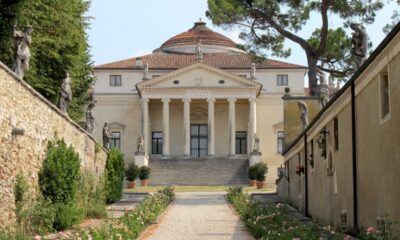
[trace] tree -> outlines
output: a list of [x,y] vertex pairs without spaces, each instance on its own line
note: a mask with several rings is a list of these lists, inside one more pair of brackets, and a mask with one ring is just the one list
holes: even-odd
[[[88,28],[89,20],[85,15],[91,3],[86,0],[39,0],[31,1],[25,0],[15,1],[21,3],[16,6],[10,4],[9,9],[17,9],[14,18],[6,21],[5,31],[0,32],[0,38],[8,43],[3,50],[0,50],[0,61],[4,62],[12,68],[14,47],[12,43],[12,26],[17,19],[18,21],[18,29],[23,28],[26,24],[30,24],[34,29],[32,36],[32,40],[30,69],[25,76],[25,80],[52,103],[57,104],[59,96],[61,81],[65,76],[65,72],[69,71],[72,81],[72,85],[73,99],[68,110],[69,116],[77,122],[82,117],[84,112],[82,108],[87,98],[87,91],[93,79],[91,75],[92,63],[90,59],[89,48],[87,41],[87,35],[85,31]],[[13,10],[0,8],[0,17]]]
[[[348,43],[341,30],[329,30],[329,15],[335,15],[346,21],[356,18],[360,19],[366,23],[373,23],[375,16],[375,12],[383,7],[383,1],[361,0],[356,1],[334,0],[320,0],[310,1],[288,0],[284,1],[268,0],[208,0],[208,10],[206,14],[216,25],[225,27],[240,26],[242,31],[240,36],[248,42],[254,49],[258,48],[263,50],[272,51],[272,55],[280,57],[288,57],[290,54],[290,49],[286,49],[284,45],[285,38],[296,43],[305,51],[307,58],[310,95],[317,95],[318,91],[317,84],[318,80],[317,75],[317,70],[318,64],[326,65],[326,70],[335,65],[343,64],[343,59],[335,59],[338,57],[342,57],[347,51],[336,52],[335,47]],[[321,27],[315,30],[313,36],[308,40],[296,33],[309,22],[312,13],[320,14],[321,20]],[[330,48],[329,41],[340,40],[334,48]],[[333,60],[333,62],[329,62],[330,66],[328,68],[328,60]]]
[[[383,29],[383,32],[387,34],[389,34],[389,33],[400,21],[400,12],[397,10],[393,11],[393,13],[392,18],[391,16],[392,22],[390,23],[385,25]],[[399,4],[400,6],[400,0],[397,0],[397,4]]]

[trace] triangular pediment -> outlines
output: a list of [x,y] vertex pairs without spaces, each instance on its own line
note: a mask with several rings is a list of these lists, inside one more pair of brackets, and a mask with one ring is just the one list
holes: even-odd
[[176,88],[176,89],[183,88],[251,88],[261,89],[261,84],[255,81],[246,79],[222,70],[200,63],[196,63],[194,64],[177,70],[153,79],[144,81],[136,85],[139,92],[143,89]]

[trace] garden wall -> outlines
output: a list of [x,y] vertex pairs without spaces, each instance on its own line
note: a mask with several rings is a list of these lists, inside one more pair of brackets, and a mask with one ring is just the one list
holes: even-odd
[[[13,189],[16,175],[20,173],[24,175],[31,187],[28,196],[34,197],[38,191],[38,173],[41,168],[46,152],[48,141],[52,141],[58,139],[63,138],[68,145],[73,145],[81,160],[81,167],[94,173],[94,175],[99,176],[103,173],[107,157],[107,153],[100,145],[96,146],[97,144],[93,137],[60,111],[25,82],[19,79],[13,72],[0,62],[0,197],[1,201],[0,208],[0,229],[12,225],[15,221],[14,209],[15,209]],[[23,135],[13,135],[12,131],[16,128],[25,130]]]

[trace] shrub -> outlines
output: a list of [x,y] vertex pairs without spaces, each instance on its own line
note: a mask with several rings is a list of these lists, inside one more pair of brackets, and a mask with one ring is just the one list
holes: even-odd
[[53,202],[70,203],[75,203],[76,199],[76,196],[80,181],[80,160],[78,155],[72,146],[67,147],[64,140],[59,140],[55,143],[49,142],[47,152],[47,156],[43,163],[43,167],[39,173],[39,182],[40,188],[44,197],[49,199]]
[[256,179],[257,171],[258,170],[256,166],[254,164],[252,167],[251,165],[248,169],[247,174],[248,172],[248,177],[250,180],[254,180]]
[[150,168],[146,166],[143,166],[139,168],[139,178],[140,180],[144,180],[149,179],[150,172]]
[[139,174],[139,168],[136,164],[132,163],[128,166],[128,167],[125,172],[125,175],[128,181],[135,181]]
[[50,200],[44,198],[41,196],[36,199],[36,200],[32,207],[24,209],[21,213],[21,221],[20,228],[28,233],[34,234],[38,234],[42,235],[53,231],[53,224],[56,212]]
[[84,210],[73,205],[68,205],[64,203],[55,203],[54,206],[55,212],[56,212],[53,224],[54,229],[59,230],[57,231],[63,230],[78,223],[82,220],[84,216]]
[[78,193],[78,207],[84,209],[86,216],[92,218],[101,218],[106,216],[105,195],[104,184],[104,176],[100,177],[100,179],[96,182],[96,178],[92,172],[86,170],[81,173],[81,184],[80,190]]
[[111,203],[118,201],[122,196],[123,187],[124,173],[124,157],[122,153],[117,149],[114,148],[109,151],[106,167],[106,202]]
[[26,200],[26,196],[25,196],[28,190],[28,184],[26,178],[21,174],[17,174],[15,181],[14,190],[15,203],[16,207],[15,212],[16,216],[17,224],[21,224],[21,213],[24,207]]
[[253,166],[255,166],[257,170],[256,171],[256,180],[259,181],[263,181],[265,180],[265,176],[268,170],[268,168],[266,164],[267,163],[261,162],[258,163]]

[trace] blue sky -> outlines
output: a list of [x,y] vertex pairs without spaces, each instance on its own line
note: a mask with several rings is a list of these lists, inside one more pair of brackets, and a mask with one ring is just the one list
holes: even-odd
[[[223,30],[223,29],[212,25],[211,21],[204,16],[207,9],[207,0],[147,0],[143,1],[137,0],[93,0],[88,16],[94,17],[91,21],[91,27],[88,31],[91,50],[92,58],[96,65],[150,53],[164,42],[171,37],[187,30],[192,27],[194,22],[200,18],[207,23],[208,27],[230,38],[236,42],[240,41],[238,37],[239,29]],[[375,47],[382,41],[385,36],[382,31],[382,27],[389,22],[394,9],[399,8],[395,3],[391,3],[379,12],[374,24],[366,26],[370,39]],[[305,59],[305,55],[302,49],[295,44],[287,40],[286,45],[292,48],[292,55],[286,59],[278,59],[288,62],[306,65]],[[298,34],[304,37],[309,36],[312,31],[321,24],[318,16],[312,16],[311,22]],[[334,16],[330,16],[330,23],[332,27],[341,25],[340,20]]]

